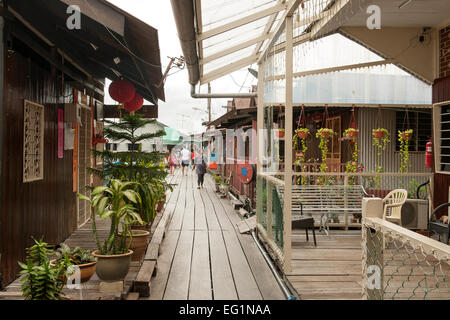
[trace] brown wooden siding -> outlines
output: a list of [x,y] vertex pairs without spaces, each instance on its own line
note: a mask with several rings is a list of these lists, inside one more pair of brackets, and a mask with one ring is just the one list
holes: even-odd
[[[4,286],[14,280],[17,275],[18,267],[17,261],[24,261],[26,248],[32,244],[31,236],[37,239],[43,236],[45,241],[53,244],[62,242],[75,230],[77,221],[75,195],[72,191],[72,151],[64,151],[64,159],[58,159],[57,154],[58,143],[57,128],[57,111],[61,104],[57,97],[62,84],[54,80],[47,71],[17,52],[13,53],[5,53],[4,87],[2,132],[3,136],[3,148],[1,174],[1,228],[0,232],[1,240],[1,268]],[[23,144],[23,107],[24,99],[45,105],[44,176],[43,180],[30,183],[22,183]],[[70,96],[71,89],[65,85],[65,95]]]

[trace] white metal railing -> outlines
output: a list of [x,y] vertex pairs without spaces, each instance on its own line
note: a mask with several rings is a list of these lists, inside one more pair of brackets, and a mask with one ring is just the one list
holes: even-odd
[[362,221],[362,246],[363,252],[362,256],[363,268],[362,294],[364,299],[378,300],[397,299],[405,300],[416,299],[450,299],[450,246],[429,238],[377,217],[364,217]]

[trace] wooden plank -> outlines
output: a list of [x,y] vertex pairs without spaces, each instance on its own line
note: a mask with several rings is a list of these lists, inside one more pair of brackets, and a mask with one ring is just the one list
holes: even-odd
[[203,189],[200,193],[203,202],[208,228],[208,230],[221,230],[221,228],[219,222],[215,213],[213,205],[207,193],[203,192],[205,190],[209,189],[208,187],[207,189]]
[[169,230],[181,230],[183,221],[183,216],[185,211],[186,197],[186,179],[182,179],[181,183],[179,187],[179,195],[175,209],[171,220],[169,226]]
[[205,210],[204,204],[201,196],[200,193],[201,190],[194,188],[193,190],[193,194],[195,205],[195,230],[208,230],[208,228]]
[[255,279],[240,245],[235,230],[230,231],[224,231],[223,235],[228,254],[231,267],[237,291],[238,296],[240,300],[262,300],[262,297]]
[[215,230],[209,230],[211,262],[211,271],[213,287],[213,296],[214,300],[237,300],[238,296],[236,290],[234,281],[230,281],[233,277],[230,266],[226,249],[221,231]]
[[192,256],[192,266],[190,282],[188,300],[212,300],[212,291],[211,274],[210,265],[209,240],[208,231],[195,231],[194,244]]
[[155,274],[156,270],[156,261],[144,261],[140,269],[133,286],[133,291],[138,293],[139,296],[146,297],[150,297],[150,285],[152,278]]
[[361,262],[362,254],[362,249],[342,249],[338,248],[333,250],[327,249],[318,248],[316,249],[306,250],[296,251],[298,250],[293,251],[292,258],[294,260],[326,260],[330,261],[337,260],[348,260],[357,261]]
[[193,193],[193,176],[192,172],[188,172],[188,174],[186,178],[186,200],[183,218],[182,230],[194,230],[195,222],[195,213]]
[[151,292],[150,300],[162,300],[163,298],[169,275],[171,268],[172,261],[174,256],[180,233],[179,231],[167,231],[166,236],[161,246],[161,254],[158,258],[157,265],[157,273],[156,277],[152,280],[150,288]]
[[139,293],[135,292],[131,292],[127,297],[126,300],[138,300],[139,298]]
[[184,230],[180,232],[180,236],[173,261],[168,280],[166,291],[163,300],[187,300],[188,296],[191,267],[192,250],[193,246],[194,232]]
[[221,203],[222,200],[220,200],[215,192],[213,192],[211,188],[207,188],[205,189],[207,197],[209,197],[210,202],[212,205],[213,212],[215,212],[215,214],[220,225],[220,229],[223,230],[234,230],[234,228],[227,215]]

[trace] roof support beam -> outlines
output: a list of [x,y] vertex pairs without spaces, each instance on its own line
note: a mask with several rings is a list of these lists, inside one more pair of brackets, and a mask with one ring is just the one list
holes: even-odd
[[351,1],[349,0],[337,0],[333,6],[327,11],[328,13],[327,15],[315,24],[312,28],[311,33],[311,37],[314,38],[319,35],[322,29],[331,21],[335,18],[338,13],[348,5]]
[[258,43],[263,42],[271,36],[269,35],[264,35],[237,45],[212,55],[204,58],[205,59],[200,60],[200,64],[202,65],[235,52],[246,48]]
[[236,71],[252,64],[256,62],[258,58],[257,54],[252,56],[244,58],[240,60],[230,64],[224,67],[214,70],[207,74],[202,77],[200,81],[201,85],[205,84],[222,77],[226,75]]
[[[278,15],[278,13],[274,13],[270,18],[264,30],[263,35],[268,35],[270,32],[275,22]],[[265,41],[263,41],[258,44],[253,53],[253,54],[257,54],[260,50],[264,42]],[[287,1],[285,0],[279,0],[279,2],[284,4]]]
[[261,19],[265,17],[281,11],[287,8],[284,4],[277,4],[272,7],[253,14],[247,16],[229,23],[210,30],[198,35],[198,40],[199,42],[217,35],[226,32],[244,25]]
[[286,21],[286,18],[292,16],[294,12],[298,7],[304,0],[290,0],[287,4],[286,10],[274,31],[267,46],[266,47],[263,51],[258,60],[258,64],[259,62],[260,64],[267,54],[270,48],[279,36],[280,34],[284,29]]

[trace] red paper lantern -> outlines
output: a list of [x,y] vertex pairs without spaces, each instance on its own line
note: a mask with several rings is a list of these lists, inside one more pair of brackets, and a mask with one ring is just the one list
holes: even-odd
[[113,82],[112,82],[109,88],[109,93],[112,98],[116,101],[120,103],[126,103],[130,101],[135,97],[136,91],[134,85],[128,81],[124,80],[117,80]]
[[142,108],[143,107],[144,101],[143,97],[138,93],[136,93],[133,99],[130,101],[126,103],[125,102],[124,108],[129,111],[132,112],[136,111]]

